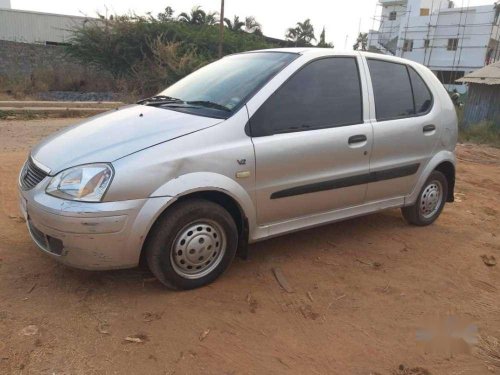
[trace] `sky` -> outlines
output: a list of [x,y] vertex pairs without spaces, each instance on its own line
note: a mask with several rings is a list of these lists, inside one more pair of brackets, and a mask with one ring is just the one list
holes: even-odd
[[[233,15],[239,15],[241,20],[248,16],[254,16],[258,22],[262,24],[264,35],[283,39],[287,28],[292,27],[298,22],[310,18],[315,28],[315,32],[318,39],[324,26],[326,30],[326,42],[333,42],[337,49],[350,49],[354,43],[359,30],[366,32],[370,29],[377,26],[374,16],[376,11],[380,12],[380,7],[376,6],[377,0],[268,0],[225,0],[225,17],[232,19]],[[33,10],[37,11],[64,14],[93,16],[97,13],[106,14],[106,8],[108,14],[122,14],[130,12],[143,15],[149,12],[155,15],[160,12],[168,5],[174,9],[176,14],[185,11],[189,11],[194,5],[200,5],[205,11],[220,11],[220,0],[111,0],[11,0],[12,9]],[[455,0],[456,7],[468,5],[493,5],[494,0]]]

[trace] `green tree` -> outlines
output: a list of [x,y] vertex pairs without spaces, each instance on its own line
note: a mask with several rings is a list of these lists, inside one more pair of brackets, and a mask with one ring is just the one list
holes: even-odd
[[258,35],[263,35],[262,30],[261,24],[260,23],[256,21],[255,17],[251,16],[245,18],[245,29],[248,33],[252,33]]
[[361,49],[359,50],[365,51],[367,50],[368,40],[368,33],[366,33],[360,32],[358,36],[354,45],[353,44],[353,49],[356,50]]
[[[84,26],[73,29],[70,45],[65,48],[69,55],[81,62],[112,74],[120,90],[131,93],[137,93],[141,96],[153,94],[173,83],[193,70],[218,58],[219,31],[217,27],[204,24],[190,23],[173,18],[169,23],[150,16],[125,15],[106,20],[89,20]],[[224,53],[229,54],[252,50],[278,47],[278,45],[267,41],[261,36],[245,32],[227,32],[224,39]]]
[[224,22],[229,30],[237,32],[242,30],[245,25],[245,22],[240,21],[239,16],[234,16],[234,18],[232,22],[229,18],[224,18]]
[[165,11],[161,13],[159,13],[157,17],[159,21],[164,22],[174,21],[173,20],[174,11],[172,7],[168,6],[165,9]]
[[334,48],[334,46],[332,43],[328,42],[326,42],[326,33],[325,28],[324,26],[322,32],[320,35],[320,39],[317,45],[317,47],[326,48]]
[[314,28],[309,19],[307,19],[303,22],[298,22],[294,28],[289,28],[285,35],[286,39],[294,42],[296,46],[301,46],[310,45],[312,40],[316,40],[314,33]]
[[217,12],[206,12],[199,6],[195,6],[197,7],[193,7],[190,13],[183,12],[179,14],[178,19],[181,22],[193,25],[215,25],[218,21],[217,16]]

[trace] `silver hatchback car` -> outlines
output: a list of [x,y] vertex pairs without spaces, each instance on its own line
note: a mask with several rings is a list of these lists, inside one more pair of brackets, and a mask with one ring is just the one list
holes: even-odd
[[166,286],[177,289],[195,288],[214,281],[229,265],[238,252],[244,256],[247,244],[275,236],[389,208],[400,207],[406,220],[414,225],[429,225],[439,216],[445,203],[453,201],[457,121],[454,107],[445,89],[430,70],[414,62],[387,56],[353,51],[347,52],[313,48],[264,50],[228,56],[202,68],[168,88],[160,94],[133,105],[86,120],[47,139],[33,149],[20,174],[20,202],[33,240],[46,254],[68,265],[89,270],[101,270],[136,267],[143,259],[158,279]]

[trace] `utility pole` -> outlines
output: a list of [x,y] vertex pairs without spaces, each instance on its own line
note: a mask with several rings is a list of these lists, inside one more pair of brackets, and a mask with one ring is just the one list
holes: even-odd
[[220,26],[219,41],[219,58],[222,58],[223,54],[223,49],[224,29],[224,0],[221,0],[220,22],[219,28]]

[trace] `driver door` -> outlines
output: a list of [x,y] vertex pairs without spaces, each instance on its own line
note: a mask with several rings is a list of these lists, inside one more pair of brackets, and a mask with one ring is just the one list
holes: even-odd
[[369,172],[369,154],[373,140],[371,124],[363,120],[363,95],[358,60],[355,56],[321,58],[308,63],[300,69],[269,97],[250,119],[250,126],[256,159],[256,184],[257,218],[259,226],[359,205],[364,202],[367,185],[366,177]]

